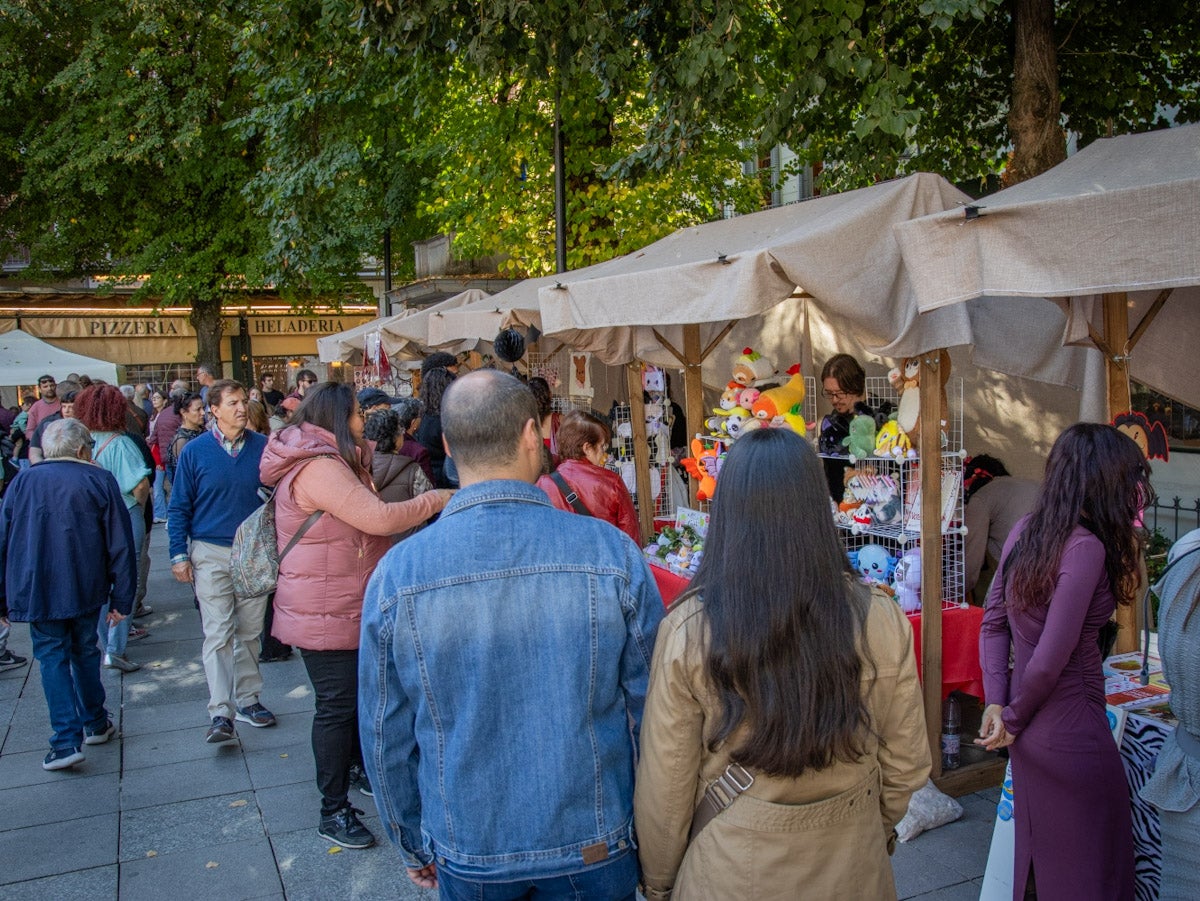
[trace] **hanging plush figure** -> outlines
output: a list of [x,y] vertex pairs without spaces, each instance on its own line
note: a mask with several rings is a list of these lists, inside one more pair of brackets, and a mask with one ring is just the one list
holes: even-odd
[[703,501],[709,500],[714,496],[722,455],[717,446],[709,445],[697,437],[691,441],[692,456],[683,458],[680,462],[691,477],[698,480],[697,499]]
[[856,415],[850,421],[850,434],[841,442],[848,450],[851,463],[855,463],[872,455],[876,446],[876,431],[874,417],[865,415]]
[[875,455],[882,457],[892,457],[898,459],[912,459],[917,456],[907,435],[903,432],[895,419],[890,419],[880,429],[876,438]]
[[1127,411],[1116,416],[1111,424],[1136,442],[1146,459],[1158,458],[1166,462],[1169,458],[1169,450],[1167,434],[1161,422],[1151,423],[1144,413],[1136,411]]
[[[900,366],[889,371],[888,380],[900,395],[896,420],[900,429],[908,438],[910,445],[915,447],[919,441],[920,423],[920,360],[917,356],[903,359]],[[943,349],[939,351],[938,379],[940,383],[941,407],[944,414],[948,412],[946,388],[951,372],[951,361],[948,352]]]

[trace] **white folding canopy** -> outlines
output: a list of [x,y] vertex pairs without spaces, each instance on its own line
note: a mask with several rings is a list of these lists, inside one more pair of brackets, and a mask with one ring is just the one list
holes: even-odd
[[389,356],[417,358],[435,349],[457,352],[473,348],[478,341],[470,340],[431,338],[431,324],[445,312],[485,300],[489,295],[480,289],[469,289],[428,307],[406,310],[392,316],[380,318],[337,334],[318,339],[318,351],[321,362],[355,362],[361,359],[367,335],[378,333],[384,350]]
[[33,336],[20,329],[14,329],[0,335],[0,383],[9,386],[35,384],[40,376],[48,374],[60,381],[70,374],[75,373],[115,384],[119,381],[116,365],[108,361],[66,351]]

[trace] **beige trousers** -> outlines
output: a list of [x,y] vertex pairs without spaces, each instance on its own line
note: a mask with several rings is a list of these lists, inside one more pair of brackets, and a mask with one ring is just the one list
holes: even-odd
[[267,595],[238,601],[234,594],[230,571],[230,548],[201,541],[192,541],[189,552],[204,633],[202,659],[210,694],[208,717],[222,716],[234,719],[237,707],[247,707],[258,702],[263,685],[257,661]]

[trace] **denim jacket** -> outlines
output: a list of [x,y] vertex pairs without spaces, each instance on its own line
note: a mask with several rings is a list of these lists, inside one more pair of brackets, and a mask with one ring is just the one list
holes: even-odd
[[470,486],[456,494],[435,524],[400,543],[385,556],[369,582],[364,603],[360,651],[359,708],[364,759],[386,831],[411,868],[436,863],[461,877],[487,881],[561,876],[631,851],[634,758],[656,632],[663,613],[661,598],[638,546],[610,523],[553,509],[541,489],[519,481],[489,481]]

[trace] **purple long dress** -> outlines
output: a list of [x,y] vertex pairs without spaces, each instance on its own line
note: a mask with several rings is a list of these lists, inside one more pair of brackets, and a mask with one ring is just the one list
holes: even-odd
[[[1014,901],[1022,899],[1031,864],[1041,901],[1123,899],[1134,898],[1134,853],[1129,792],[1118,751],[1107,723],[1098,630],[1110,619],[1116,605],[1104,570],[1105,552],[1101,541],[1083,527],[1076,526],[1065,546],[1053,595],[1048,604],[1017,611],[1006,608],[1004,579],[996,578],[989,593],[980,638],[986,703],[1003,705],[1002,721],[1015,740],[1010,749],[1015,801]],[[1025,519],[1012,531],[1004,548],[1004,559],[1024,529]],[[1009,672],[1010,645],[1015,665]]]

